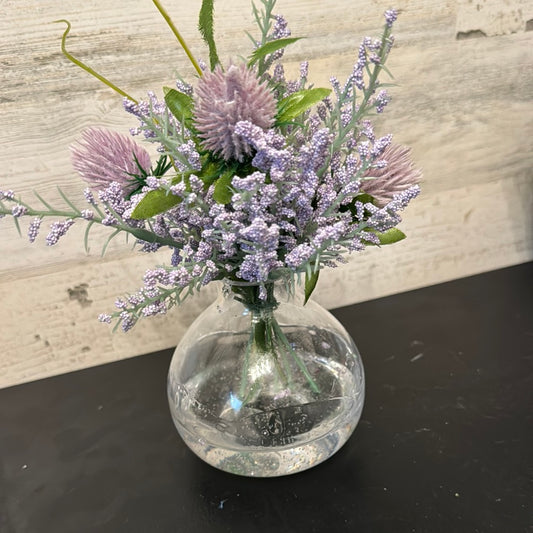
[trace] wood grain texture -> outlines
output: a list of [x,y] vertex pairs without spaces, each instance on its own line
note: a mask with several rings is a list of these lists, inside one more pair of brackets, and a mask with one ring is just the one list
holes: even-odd
[[[401,16],[395,29],[396,43],[388,65],[396,78],[392,104],[380,121],[379,130],[395,133],[395,140],[412,146],[415,159],[424,171],[423,195],[406,211],[402,226],[409,239],[395,246],[354,255],[344,267],[323,273],[316,298],[331,308],[514,264],[533,259],[533,104],[533,34],[530,30],[533,6],[525,0],[477,1],[398,0]],[[173,83],[177,71],[188,79],[195,74],[151,2],[147,0],[106,2],[5,0],[0,5],[0,112],[4,123],[0,156],[0,189],[12,189],[28,198],[35,187],[50,201],[59,202],[56,185],[81,200],[82,183],[71,170],[68,147],[88,125],[101,125],[125,132],[135,123],[121,109],[121,98],[63,58],[58,47],[64,26],[50,22],[65,17],[74,25],[68,42],[70,51],[136,97]],[[96,231],[89,257],[81,244],[84,227],[75,228],[55,249],[46,248],[42,239],[31,246],[19,237],[9,220],[0,221],[0,325],[3,341],[0,356],[0,387],[155,350],[175,344],[192,320],[213,296],[212,288],[164,318],[145,321],[127,335],[114,334],[94,320],[97,314],[111,309],[116,295],[138,288],[144,269],[166,260],[164,254],[155,257],[131,253],[130,246],[116,240],[103,260],[98,257],[99,240],[107,230]],[[287,51],[286,69],[296,73],[301,59],[310,59],[310,78],[318,85],[326,85],[332,73],[341,79],[350,73],[360,37],[380,33],[381,12],[390,6],[388,1],[360,2],[355,7],[352,1],[278,0],[278,11],[288,17],[294,35],[308,36]],[[250,51],[244,30],[253,30],[249,0],[216,3],[216,27],[220,56],[236,58]],[[200,2],[165,1],[197,58],[207,56],[195,28]]]

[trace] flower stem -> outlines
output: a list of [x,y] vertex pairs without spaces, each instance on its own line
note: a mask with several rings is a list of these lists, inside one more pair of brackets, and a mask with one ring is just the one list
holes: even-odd
[[57,23],[63,22],[67,24],[67,27],[63,34],[61,44],[61,52],[73,63],[84,70],[91,75],[119,94],[136,104],[138,103],[137,100],[111,82],[106,78],[98,73],[90,67],[76,58],[66,50],[66,39],[71,29],[71,25],[69,21],[64,19],[53,21]]
[[200,77],[204,74],[203,73],[199,65],[192,54],[189,48],[168,14],[159,1],[160,0],[152,0],[154,4],[157,8],[174,34],[177,39],[184,50],[190,61]]
[[[92,224],[99,224],[117,230],[128,233],[140,240],[151,243],[157,243],[171,247],[179,247],[179,243],[171,238],[157,235],[152,231],[143,228],[133,227],[121,221],[121,217],[114,211],[110,205],[106,205],[110,212],[117,218],[117,223],[110,226],[103,223],[104,215],[97,206],[93,206],[93,209],[98,212],[100,216],[95,216],[89,220],[84,218],[82,212],[69,201],[67,202],[72,211],[55,209],[46,204],[47,209],[43,210],[33,208],[29,205],[21,200],[10,200],[23,206],[27,209],[24,216],[31,216],[43,218],[46,217],[58,217],[74,219],[81,219],[87,222],[92,222]],[[0,215],[11,215],[11,210],[2,204],[0,204]],[[65,199],[64,195],[60,189],[60,193]]]
[[273,320],[273,328],[274,332],[282,342],[285,346],[306,378],[313,392],[318,393],[321,391],[301,359],[289,343],[287,338],[276,320]]
[[289,361],[291,358],[305,377],[312,391],[317,394],[321,391],[311,375],[304,362],[291,345],[275,316],[275,310],[278,305],[273,293],[273,283],[265,283],[266,299],[262,300],[259,296],[259,286],[233,286],[232,290],[238,295],[237,299],[243,303],[251,312],[251,329],[249,339],[246,348],[244,364],[241,377],[240,391],[240,398],[244,399],[248,397],[249,378],[248,373],[250,365],[256,359],[264,357],[271,357],[278,376],[284,387],[289,387],[292,380]]

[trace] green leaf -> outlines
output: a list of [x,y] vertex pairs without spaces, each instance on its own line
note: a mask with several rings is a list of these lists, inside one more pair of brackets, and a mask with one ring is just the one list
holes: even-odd
[[202,37],[208,46],[209,49],[210,65],[212,71],[215,67],[220,62],[217,53],[214,38],[214,24],[213,20],[214,6],[214,0],[203,0],[202,3],[199,16],[199,30]]
[[131,216],[132,219],[139,220],[147,219],[170,209],[182,201],[181,197],[172,194],[162,189],[158,189],[153,191],[148,192],[135,208]]
[[231,182],[234,176],[235,175],[233,171],[227,171],[219,177],[216,182],[213,194],[213,197],[216,202],[220,204],[228,204],[231,200],[233,193],[230,188]]
[[165,102],[172,113],[179,121],[184,122],[192,118],[193,100],[191,96],[171,88],[167,87],[163,87]]
[[304,288],[305,292],[304,305],[306,304],[315,288],[317,284],[319,276],[320,270],[318,270],[310,275],[306,271],[305,282],[305,286]]
[[354,204],[356,200],[364,204],[369,203],[375,204],[374,203],[374,198],[370,195],[364,192],[359,194],[354,198],[353,204]]
[[278,123],[292,120],[300,115],[308,109],[328,96],[331,92],[331,90],[326,88],[313,88],[311,89],[305,89],[292,94],[283,99],[279,103],[279,109],[277,119]]
[[[378,237],[381,245],[386,245],[395,243],[400,241],[406,238],[406,235],[400,230],[396,228],[392,228],[384,232],[380,232],[369,230]],[[367,242],[367,244],[372,244],[370,243]]]
[[268,42],[254,51],[250,57],[249,66],[253,65],[255,63],[266,56],[283,48],[301,39],[299,38],[284,38]]
[[216,163],[208,160],[203,164],[200,172],[196,174],[203,182],[206,189],[216,181],[222,174],[221,167],[220,163]]

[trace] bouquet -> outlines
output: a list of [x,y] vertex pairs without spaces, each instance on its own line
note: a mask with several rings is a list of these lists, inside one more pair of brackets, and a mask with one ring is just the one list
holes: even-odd
[[[312,294],[322,267],[334,267],[346,261],[345,254],[398,241],[406,237],[397,227],[401,212],[419,193],[420,171],[413,166],[408,148],[393,143],[391,134],[379,135],[374,130],[372,116],[383,112],[389,102],[388,85],[379,81],[393,43],[392,29],[398,13],[388,9],[381,38],[364,38],[356,54],[354,68],[344,83],[331,76],[329,88],[315,87],[309,80],[307,60],[301,64],[298,79],[286,79],[282,60],[285,48],[296,42],[282,16],[274,14],[276,0],[260,0],[252,7],[259,34],[252,36],[250,56],[226,61],[219,59],[214,36],[213,0],[203,0],[199,17],[199,30],[208,47],[208,64],[196,60],[159,0],[153,0],[197,72],[195,80],[178,79],[174,88],[164,87],[162,97],[152,92],[138,101],[69,53],[66,44],[70,23],[62,37],[63,55],[124,97],[124,108],[137,122],[128,135],[99,128],[86,129],[72,149],[73,166],[87,184],[85,205],[76,205],[59,189],[64,206],[53,206],[35,190],[35,203],[29,204],[10,190],[0,190],[0,217],[10,216],[21,233],[22,219],[30,219],[26,231],[30,242],[35,242],[44,219],[53,219],[45,237],[46,245],[54,246],[76,222],[86,223],[85,248],[94,224],[108,226],[110,234],[102,249],[119,234],[133,237],[140,252],[153,252],[166,247],[169,251],[169,263],[146,271],[141,289],[117,299],[115,312],[100,315],[99,320],[129,331],[140,318],[162,314],[213,280],[250,282],[236,289],[243,301],[255,309],[272,304],[269,282],[282,275],[304,284],[306,300]],[[252,339],[257,345],[281,334],[271,320],[264,335],[266,321],[258,324],[263,336],[254,331]],[[135,137],[157,146],[157,158],[153,158]]]

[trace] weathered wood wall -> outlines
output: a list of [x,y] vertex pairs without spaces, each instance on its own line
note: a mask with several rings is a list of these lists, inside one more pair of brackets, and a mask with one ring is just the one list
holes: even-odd
[[[402,227],[409,238],[394,247],[370,250],[351,258],[349,265],[323,274],[316,298],[329,307],[370,299],[533,259],[532,93],[533,88],[533,4],[528,0],[397,0],[396,5],[402,12],[395,32],[397,45],[388,63],[399,86],[393,90],[394,101],[382,120],[382,132],[393,131],[397,141],[412,145],[415,158],[424,171],[423,194],[406,213]],[[34,187],[51,201],[58,201],[56,184],[75,197],[82,187],[69,162],[68,145],[89,125],[107,126],[124,132],[134,123],[121,109],[121,99],[62,57],[59,47],[63,26],[51,22],[65,17],[74,24],[68,48],[136,97],[173,82],[176,71],[189,78],[194,73],[150,0],[68,0],[1,0],[0,39],[2,146],[0,153],[0,187],[28,196]],[[213,293],[210,289],[167,317],[145,321],[128,334],[113,333],[94,319],[98,313],[112,309],[115,296],[139,287],[143,269],[166,258],[132,254],[127,244],[115,243],[102,261],[95,238],[92,255],[87,256],[82,248],[82,228],[75,229],[54,249],[47,248],[42,239],[33,245],[20,238],[9,220],[0,221],[0,387],[172,346]],[[380,33],[382,11],[389,7],[389,0],[360,1],[278,0],[278,11],[288,17],[294,34],[309,37],[290,48],[286,57],[293,70],[304,57],[311,60],[311,78],[319,85],[327,84],[330,73],[342,78],[350,73],[360,37]],[[235,58],[250,51],[244,30],[252,30],[249,0],[218,1],[216,8],[220,55]],[[166,0],[165,4],[198,58],[206,55],[195,29],[200,1]]]

